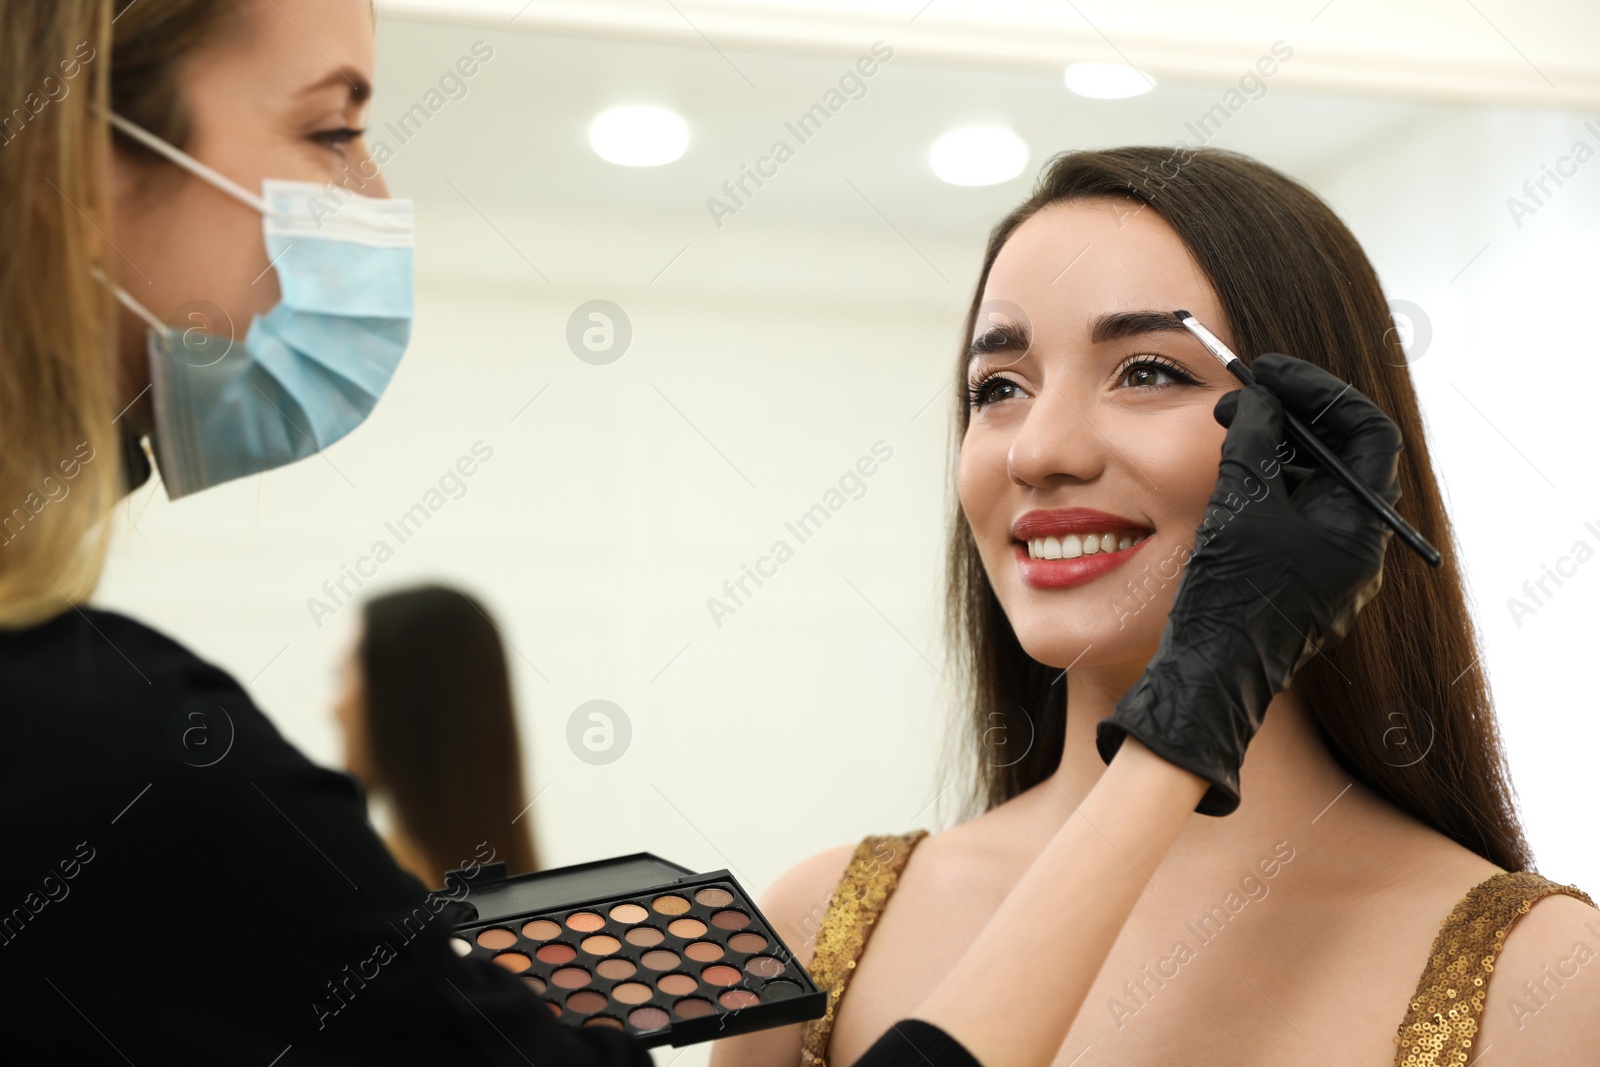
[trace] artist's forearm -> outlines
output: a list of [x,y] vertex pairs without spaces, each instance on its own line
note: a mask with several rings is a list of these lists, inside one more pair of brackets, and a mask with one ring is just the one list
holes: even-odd
[[[1163,760],[1130,738],[1126,740],[1097,785],[1037,858],[954,969],[913,1015],[943,1028],[962,1043],[980,1062],[991,1067],[1044,1067],[1052,1061],[1136,901],[1208,786],[1203,780]],[[1016,996],[1025,989],[1029,1002],[1027,1013],[1016,1011]],[[1034,945],[1043,951],[1018,953],[1018,945]]]

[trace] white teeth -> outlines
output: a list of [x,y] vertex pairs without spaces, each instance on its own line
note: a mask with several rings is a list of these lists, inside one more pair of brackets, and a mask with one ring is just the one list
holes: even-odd
[[1035,559],[1072,559],[1084,555],[1127,550],[1148,538],[1149,534],[1143,534],[1137,537],[1127,534],[1104,533],[1083,535],[1069,534],[1062,537],[1035,538],[1028,541],[1029,557]]

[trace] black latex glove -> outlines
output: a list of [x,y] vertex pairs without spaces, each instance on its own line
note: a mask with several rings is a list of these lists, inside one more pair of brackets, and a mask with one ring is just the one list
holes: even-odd
[[1284,436],[1283,409],[1291,410],[1391,506],[1398,500],[1399,429],[1370,399],[1318,366],[1280,353],[1265,353],[1251,365],[1258,385],[1227,393],[1215,405],[1214,416],[1229,429],[1222,448],[1219,477],[1157,650],[1144,673],[1097,729],[1097,749],[1108,763],[1127,734],[1159,755],[1212,783],[1195,811],[1212,815],[1229,815],[1239,806],[1239,767],[1272,697],[1288,687],[1294,673],[1314,655],[1331,650],[1345,637],[1359,611],[1378,593],[1390,529],[1329,470],[1288,467],[1286,462],[1315,463]]

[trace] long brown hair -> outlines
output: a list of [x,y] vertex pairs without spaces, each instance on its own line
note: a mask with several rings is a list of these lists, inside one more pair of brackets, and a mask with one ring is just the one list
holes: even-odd
[[122,493],[117,366],[114,361],[115,305],[94,271],[115,277],[122,254],[110,245],[106,182],[111,138],[104,110],[112,108],[184,147],[188,131],[180,90],[185,58],[218,37],[241,0],[6,0],[0,7],[0,108],[0,172],[0,398],[0,627],[21,627],[42,621],[89,597],[98,581],[107,546],[107,518]]
[[365,732],[375,788],[390,800],[406,836],[421,849],[436,886],[444,886],[443,874],[464,864],[486,840],[513,875],[538,869],[526,805],[518,734],[507,666],[499,633],[484,607],[470,596],[448,587],[425,586],[376,597],[364,606],[364,624],[357,655],[363,679]]
[[[1355,237],[1327,205],[1306,187],[1250,157],[1223,150],[1136,146],[1109,150],[1065,152],[1049,162],[1031,196],[1002,220],[991,234],[963,336],[971,337],[990,269],[1002,246],[1018,226],[1046,205],[1094,197],[1121,197],[1158,213],[1180,236],[1220,299],[1240,356],[1248,365],[1260,352],[1281,351],[1322,366],[1369,397],[1394,419],[1407,445],[1400,459],[1401,513],[1444,554],[1437,571],[1398,543],[1387,555],[1382,588],[1335,651],[1312,659],[1298,674],[1293,685],[1333,757],[1358,781],[1422,822],[1504,869],[1525,870],[1532,861],[1513,802],[1474,625],[1464,597],[1455,538],[1436,483],[1406,357],[1376,275]],[[980,759],[975,783],[978,803],[991,809],[1047,778],[1060,764],[1065,732],[1063,671],[1037,662],[1023,650],[989,582],[969,527],[956,500],[950,525],[947,586],[948,641],[969,691],[970,728]],[[957,363],[957,448],[968,426],[964,341]]]

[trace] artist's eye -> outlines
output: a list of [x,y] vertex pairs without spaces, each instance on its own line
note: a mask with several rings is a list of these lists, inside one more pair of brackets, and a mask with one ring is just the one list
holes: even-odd
[[968,408],[982,408],[995,401],[1012,399],[1022,395],[1022,388],[1019,383],[995,373],[991,373],[968,385]]
[[363,136],[366,130],[347,127],[342,127],[323,131],[312,135],[311,139],[335,151],[341,150],[343,146]]
[[1138,389],[1155,389],[1175,385],[1188,385],[1197,384],[1196,380],[1174,361],[1158,356],[1139,356],[1119,370],[1118,381],[1127,383],[1130,387]]

